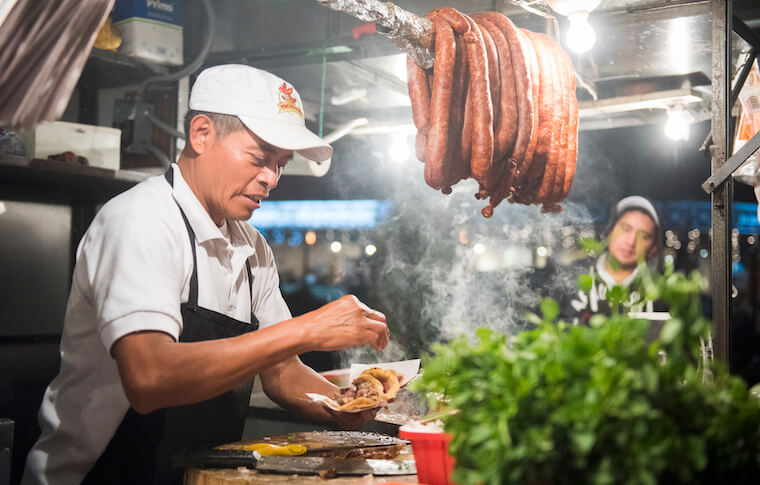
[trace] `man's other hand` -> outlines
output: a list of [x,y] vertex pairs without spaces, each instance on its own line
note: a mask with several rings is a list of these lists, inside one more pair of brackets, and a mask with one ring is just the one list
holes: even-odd
[[368,307],[353,295],[347,295],[305,315],[307,336],[313,350],[326,351],[340,350],[348,347],[369,344],[376,350],[380,350],[386,347],[389,337],[389,332],[386,322],[385,315]]

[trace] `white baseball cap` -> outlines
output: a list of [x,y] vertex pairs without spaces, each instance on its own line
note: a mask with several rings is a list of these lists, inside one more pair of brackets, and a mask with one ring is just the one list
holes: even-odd
[[216,66],[206,69],[199,74],[193,86],[189,101],[189,109],[194,110],[237,116],[245,126],[270,145],[287,150],[293,150],[309,160],[321,162],[331,158],[333,151],[332,147],[318,136],[306,128],[303,107],[300,96],[293,86],[282,79],[268,72],[246,65],[230,64]]

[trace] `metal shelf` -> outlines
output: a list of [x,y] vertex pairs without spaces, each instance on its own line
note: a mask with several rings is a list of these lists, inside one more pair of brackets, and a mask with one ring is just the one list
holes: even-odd
[[122,192],[153,175],[149,173],[125,170],[113,170],[96,167],[69,164],[62,162],[38,159],[30,159],[2,154],[0,158],[0,184],[16,186],[43,188],[53,188],[60,191],[73,191],[79,194],[87,194],[93,198],[105,200]]

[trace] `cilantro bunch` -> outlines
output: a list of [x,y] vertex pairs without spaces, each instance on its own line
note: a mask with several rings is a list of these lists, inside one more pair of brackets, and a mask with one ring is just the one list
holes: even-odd
[[699,311],[699,293],[704,281],[696,274],[689,277],[669,271],[662,276],[644,271],[639,290],[648,298],[664,300],[669,306],[671,317],[653,343],[644,340],[650,322],[620,314],[592,317],[590,328],[555,321],[559,313],[557,303],[547,298],[542,303],[542,317],[530,316],[536,328],[511,337],[479,328],[476,343],[464,338],[433,346],[434,356],[423,359],[424,375],[412,385],[419,391],[445,394],[449,399],[447,405],[460,412],[446,415],[445,430],[453,435],[450,451],[456,460],[453,480],[460,485],[475,484],[616,484],[639,485],[719,483],[756,483],[760,476],[760,400],[750,395],[741,379],[729,376],[724,367],[702,359],[699,343],[708,338],[710,323]]

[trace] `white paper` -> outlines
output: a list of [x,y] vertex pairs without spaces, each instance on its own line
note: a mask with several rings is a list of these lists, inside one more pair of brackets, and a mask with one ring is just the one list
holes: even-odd
[[[401,388],[405,386],[417,377],[420,365],[420,359],[413,359],[411,360],[371,364],[352,364],[350,370],[350,383],[362,372],[367,369],[376,367],[384,369],[390,369],[401,373],[404,377]],[[382,407],[381,405],[357,409],[347,410],[341,410],[339,405],[330,397],[315,393],[306,393],[306,396],[314,402],[318,402],[327,407],[335,411],[342,412],[355,413]]]

